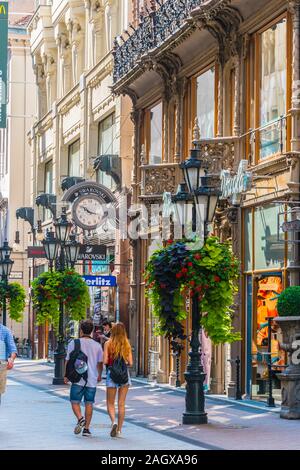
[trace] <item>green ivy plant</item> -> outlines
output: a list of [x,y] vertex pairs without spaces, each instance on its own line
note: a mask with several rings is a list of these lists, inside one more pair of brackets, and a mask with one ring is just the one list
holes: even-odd
[[47,321],[52,324],[57,328],[59,320],[60,303],[62,302],[64,306],[64,310],[69,319],[79,321],[85,318],[86,314],[86,310],[90,304],[90,299],[88,287],[80,275],[74,270],[68,269],[62,272],[57,271],[49,272],[45,272],[38,276],[32,283],[32,293],[33,305],[37,313],[37,324],[43,324]]
[[173,340],[186,338],[182,321],[187,318],[187,310],[185,306],[185,301],[188,296],[192,297],[197,296],[202,314],[201,324],[214,344],[230,343],[241,339],[240,333],[233,331],[232,320],[232,306],[237,288],[237,281],[239,274],[239,264],[232,252],[229,244],[221,243],[216,236],[212,236],[207,239],[205,244],[201,249],[195,250],[184,241],[174,242],[170,240],[167,246],[154,252],[146,266],[145,273],[146,290],[147,296],[153,308],[153,312],[159,321],[155,332]]
[[21,322],[23,318],[23,315],[26,303],[26,293],[24,288],[21,284],[14,282],[10,283],[6,285],[2,282],[0,282],[0,300],[1,306],[6,298],[9,317],[13,320],[17,322]]
[[300,286],[289,286],[279,295],[277,305],[277,309],[279,316],[300,316]]

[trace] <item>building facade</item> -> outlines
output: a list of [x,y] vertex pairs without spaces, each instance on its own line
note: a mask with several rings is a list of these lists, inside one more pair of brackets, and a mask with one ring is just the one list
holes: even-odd
[[[1,197],[0,206],[0,245],[7,239],[13,250],[11,257],[14,263],[10,280],[22,283],[28,296],[29,278],[26,249],[29,242],[27,225],[21,220],[16,219],[16,210],[21,206],[28,206],[30,202],[30,192],[28,183],[30,176],[29,167],[30,169],[31,152],[27,137],[27,133],[33,123],[36,111],[35,98],[35,83],[30,52],[29,36],[26,28],[34,10],[34,0],[25,0],[20,8],[20,2],[14,0],[9,3],[8,48],[8,75],[7,98],[7,121],[5,129],[0,129],[0,193]],[[13,331],[15,336],[20,340],[20,344],[30,338],[30,331],[28,319],[28,304],[24,313],[24,320],[20,323],[13,322],[7,317],[7,324]]]
[[[31,50],[38,89],[38,118],[31,130],[30,137],[32,157],[31,176],[31,203],[35,210],[35,223],[43,233],[52,223],[52,218],[60,213],[64,196],[71,186],[87,180],[96,182],[108,189],[118,198],[122,192],[126,194],[130,184],[132,160],[132,129],[130,100],[126,97],[114,97],[111,92],[113,63],[112,50],[113,38],[124,30],[128,22],[128,1],[70,0],[55,0],[51,1],[39,1],[34,15],[29,25]],[[104,228],[101,233],[91,232],[80,233],[81,240],[98,245],[104,243],[107,247],[107,258],[106,263],[88,262],[81,268],[87,273],[110,273],[113,269],[118,279],[118,292],[100,292],[105,315],[114,320],[116,310],[118,317],[128,325],[128,307],[129,291],[128,282],[129,264],[128,241],[111,239]],[[47,268],[46,261],[38,258],[35,262],[35,275]],[[40,331],[41,336],[46,335],[40,350],[40,355],[48,354],[47,332]]]
[[[235,394],[235,369],[232,365],[238,356],[242,362],[242,391],[252,397],[265,397],[266,345],[266,317],[276,316],[276,296],[288,284],[299,284],[299,267],[297,247],[297,234],[282,231],[282,222],[296,217],[289,211],[299,203],[299,20],[300,7],[298,1],[276,0],[210,0],[190,0],[185,2],[165,0],[164,2],[146,1],[132,1],[133,22],[127,34],[114,40],[114,90],[116,94],[127,94],[132,100],[134,124],[134,158],[132,178],[132,199],[135,204],[161,203],[165,191],[174,193],[183,176],[178,164],[188,157],[193,140],[210,162],[212,171],[220,175],[223,170],[229,179],[229,189],[219,203],[215,217],[214,230],[222,240],[231,241],[233,249],[241,262],[241,280],[235,306],[234,327],[242,333],[243,340],[232,345],[212,346],[210,388],[212,392]],[[143,271],[146,262],[157,243],[149,236],[132,242],[132,260],[130,303],[131,318],[130,329],[138,357],[137,371],[141,374],[155,376],[158,381],[174,383],[175,364],[167,341],[154,336],[155,319],[145,298]],[[230,188],[230,178],[245,176],[252,180],[251,188],[236,194]],[[278,348],[280,336],[273,329],[272,358],[274,366],[285,363]],[[187,344],[181,360],[181,370],[185,369],[188,349]],[[190,322],[186,321],[186,332],[190,330]]]

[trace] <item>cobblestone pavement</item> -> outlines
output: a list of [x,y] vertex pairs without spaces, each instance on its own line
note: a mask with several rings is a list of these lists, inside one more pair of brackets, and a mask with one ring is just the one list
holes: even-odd
[[201,426],[181,426],[181,416],[184,409],[184,393],[155,385],[135,381],[128,395],[124,433],[125,439],[110,439],[109,434],[109,420],[106,413],[105,396],[105,388],[103,384],[98,386],[95,410],[91,430],[95,436],[91,439],[74,436],[71,432],[75,422],[68,402],[69,386],[52,386],[53,366],[41,361],[18,361],[14,369],[9,375],[9,384],[7,392],[3,397],[0,412],[0,449],[106,449],[158,449],[237,449],[300,449],[300,421],[289,421],[280,419],[278,412],[271,412],[266,408],[253,408],[227,401],[207,398],[206,405],[209,423]]

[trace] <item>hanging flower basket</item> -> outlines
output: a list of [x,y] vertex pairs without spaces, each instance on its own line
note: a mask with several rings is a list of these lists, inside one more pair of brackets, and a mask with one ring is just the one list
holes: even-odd
[[63,302],[65,314],[72,320],[78,321],[86,317],[86,311],[90,304],[90,299],[88,287],[80,275],[75,270],[66,270],[62,272],[44,272],[33,281],[32,286],[32,293],[33,305],[37,313],[37,324],[43,324],[47,321],[57,327],[59,320],[60,303]]
[[0,282],[0,301],[2,306],[5,298],[7,302],[7,306],[9,317],[13,320],[17,322],[21,322],[23,318],[23,315],[26,303],[26,293],[24,287],[20,284],[15,282],[7,284]]
[[166,247],[156,251],[151,257],[146,266],[145,273],[146,290],[149,301],[153,308],[153,313],[159,319],[156,333],[173,340],[186,338],[182,321],[187,318],[186,300],[187,296],[197,296],[199,300],[199,307],[202,313],[201,324],[214,344],[230,343],[241,339],[240,334],[233,331],[232,320],[232,306],[237,287],[237,281],[239,274],[239,262],[232,253],[229,244],[220,243],[217,237],[210,236],[200,250],[195,251],[189,244],[183,241],[177,242],[169,241]]

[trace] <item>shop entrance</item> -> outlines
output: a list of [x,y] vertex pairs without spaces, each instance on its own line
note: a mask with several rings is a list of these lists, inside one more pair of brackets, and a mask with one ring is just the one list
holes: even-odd
[[[266,401],[269,393],[270,380],[272,380],[273,395],[274,399],[280,401],[281,397],[281,393],[280,382],[276,375],[286,363],[285,353],[281,350],[280,345],[282,341],[281,333],[276,323],[272,319],[277,316],[277,299],[283,289],[282,272],[271,272],[256,276],[247,276],[246,288],[247,304],[247,392],[250,397],[254,399]],[[271,372],[269,381],[269,369]]]

